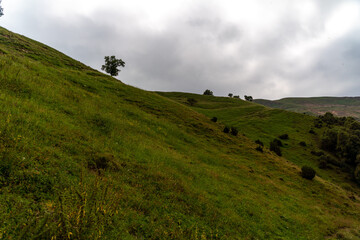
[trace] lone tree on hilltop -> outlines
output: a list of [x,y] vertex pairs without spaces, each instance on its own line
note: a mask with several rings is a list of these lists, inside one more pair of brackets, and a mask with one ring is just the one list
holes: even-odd
[[232,95],[234,94],[230,93],[227,95],[231,98],[234,96]]
[[[0,5],[0,18],[3,14],[4,16],[3,12],[3,9]],[[1,4],[1,1],[3,0],[0,0],[0,4]]]
[[117,76],[118,74],[121,70],[118,69],[119,66],[124,67],[125,67],[125,62],[121,59],[116,59],[116,57],[114,56],[108,57],[110,56],[106,56],[104,57],[105,61],[105,65],[102,65],[102,68],[100,69],[104,70],[112,76]]
[[204,95],[208,95],[213,96],[213,92],[211,90],[207,89],[206,89],[203,94]]

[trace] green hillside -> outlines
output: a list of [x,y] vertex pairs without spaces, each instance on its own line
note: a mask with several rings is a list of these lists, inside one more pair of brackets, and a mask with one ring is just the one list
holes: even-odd
[[327,112],[331,112],[337,116],[351,116],[359,120],[360,118],[360,97],[311,97],[309,98],[286,98],[274,101],[262,99],[256,99],[255,102],[269,107],[283,109],[300,113],[307,113],[311,115],[321,115]]
[[[194,109],[163,96],[126,85],[115,79],[98,72],[42,44],[0,28],[0,239],[289,239],[360,238],[360,200],[351,181],[342,181],[343,174],[335,175],[331,172],[322,172],[312,181],[301,178],[299,166],[303,163],[312,164],[312,160],[301,155],[312,157],[303,149],[295,156],[291,156],[296,141],[303,140],[315,148],[316,137],[308,138],[306,123],[312,122],[311,117],[287,113],[279,110],[269,110],[259,105],[232,99],[197,96],[193,97],[204,99]],[[287,132],[290,137],[288,145],[284,150],[284,157],[279,157],[265,148],[263,153],[255,150],[254,139],[258,137],[267,145],[275,130],[280,134]],[[222,123],[236,125],[244,135],[233,136],[223,133]],[[208,118],[216,113],[221,123],[214,123]],[[297,132],[292,128],[304,120]],[[282,126],[271,124],[281,120]],[[279,119],[271,120],[276,113]]]

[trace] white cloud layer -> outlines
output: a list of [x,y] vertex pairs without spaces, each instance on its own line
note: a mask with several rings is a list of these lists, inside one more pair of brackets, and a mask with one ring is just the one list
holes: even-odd
[[360,2],[351,0],[336,1],[332,0],[274,0],[270,1],[258,0],[246,1],[224,0],[200,0],[196,1],[184,0],[155,0],[151,1],[139,0],[126,1],[110,0],[95,1],[87,0],[3,0],[4,16],[0,18],[0,25],[49,45],[99,70],[105,55],[115,55],[127,62],[119,77],[124,82],[147,90],[182,91],[202,93],[206,89],[212,89],[216,95],[226,95],[230,92],[242,95],[251,95],[255,98],[264,98],[275,99],[290,96],[330,96],[359,95],[360,84],[358,80],[360,55]]

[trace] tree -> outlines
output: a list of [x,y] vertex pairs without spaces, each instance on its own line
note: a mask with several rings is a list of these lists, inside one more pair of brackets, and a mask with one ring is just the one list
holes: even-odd
[[112,57],[106,56],[104,57],[105,61],[105,65],[104,66],[103,64],[101,69],[104,70],[112,76],[117,76],[118,74],[121,70],[118,69],[119,66],[124,67],[125,67],[125,62],[121,59],[116,59],[115,56],[110,56]]
[[234,96],[232,95],[234,94],[230,93],[227,95],[231,98]]
[[251,96],[249,96],[245,95],[244,97],[246,101],[253,101],[253,97]]
[[207,89],[206,89],[203,94],[204,95],[208,95],[213,96],[213,92],[211,90]]
[[[3,12],[3,9],[0,5],[0,18],[3,14],[4,16]],[[1,1],[3,0],[0,0],[0,4],[1,4]]]

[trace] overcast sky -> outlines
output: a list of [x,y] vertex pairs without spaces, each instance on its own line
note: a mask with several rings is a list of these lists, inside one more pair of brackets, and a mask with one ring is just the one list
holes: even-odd
[[360,85],[360,1],[346,0],[209,0],[74,0],[2,0],[5,15],[0,18],[0,25],[12,31],[44,43],[100,71],[105,55],[114,55],[127,63],[117,78],[126,83],[146,90],[179,91],[202,93],[206,89],[211,89],[217,96],[226,95],[231,92],[242,97],[246,94],[258,98],[276,99],[292,96],[359,96]]

